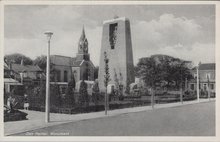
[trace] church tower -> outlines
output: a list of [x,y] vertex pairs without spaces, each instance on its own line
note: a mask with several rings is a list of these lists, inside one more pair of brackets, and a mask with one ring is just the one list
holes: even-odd
[[90,60],[90,56],[88,52],[88,41],[85,34],[84,26],[83,25],[82,33],[78,43],[78,52],[76,58],[77,61],[87,60],[86,61]]

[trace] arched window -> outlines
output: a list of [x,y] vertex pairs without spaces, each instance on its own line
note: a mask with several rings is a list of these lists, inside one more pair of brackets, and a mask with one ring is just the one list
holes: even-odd
[[61,72],[62,71],[58,70],[56,72],[56,81],[59,82],[61,81]]
[[64,82],[68,82],[67,76],[68,78],[68,72],[66,71],[64,71]]

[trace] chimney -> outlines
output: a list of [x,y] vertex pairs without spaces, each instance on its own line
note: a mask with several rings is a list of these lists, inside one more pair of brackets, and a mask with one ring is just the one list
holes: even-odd
[[23,84],[23,72],[20,73],[21,80],[21,84]]
[[23,56],[21,60],[21,65],[24,66]]

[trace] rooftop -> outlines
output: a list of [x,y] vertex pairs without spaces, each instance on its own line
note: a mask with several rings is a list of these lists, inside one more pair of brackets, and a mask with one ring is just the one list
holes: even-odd
[[57,55],[51,55],[50,57],[52,65],[53,64],[54,64],[62,66],[72,66],[72,65],[75,60],[75,58],[65,56]]
[[31,72],[35,72],[42,71],[39,66],[35,65],[26,65],[16,64],[12,64],[12,70],[14,70],[16,72],[25,72],[23,71]]
[[199,70],[215,70],[215,63],[207,63],[203,64],[200,64],[199,66]]

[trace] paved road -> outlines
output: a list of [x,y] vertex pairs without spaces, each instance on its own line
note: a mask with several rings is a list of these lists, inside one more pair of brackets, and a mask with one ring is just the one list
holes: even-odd
[[98,118],[94,119],[68,123],[49,127],[40,129],[18,134],[15,135],[60,135],[83,136],[215,136],[215,102],[205,102],[207,103],[202,103],[190,105],[176,107],[170,108],[165,108],[145,111],[143,112],[131,113],[115,116],[103,118]]

